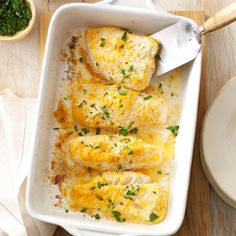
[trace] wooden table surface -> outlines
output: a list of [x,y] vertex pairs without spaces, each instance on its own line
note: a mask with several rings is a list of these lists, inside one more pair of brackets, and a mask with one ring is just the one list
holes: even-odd
[[[195,179],[195,189],[190,189],[191,196],[188,200],[188,208],[185,219],[184,225],[177,235],[182,236],[236,236],[236,210],[225,203],[220,199],[208,183],[204,179],[204,174],[201,179]],[[39,16],[37,19],[34,29],[27,38],[19,42],[13,43],[6,43],[0,42],[0,86],[9,87],[13,89],[17,95],[24,97],[37,97],[40,72],[40,51]],[[206,73],[204,85],[206,93],[201,94],[202,98],[200,106],[204,106],[204,110],[212,102],[220,88],[230,79],[236,75],[236,24],[233,24],[228,27],[212,33],[206,36]],[[160,1],[156,0],[157,4],[167,10],[205,10],[207,17],[213,14],[219,9],[234,1],[231,0],[170,0]],[[77,0],[35,0],[36,7],[38,16],[43,12],[48,11],[53,11],[61,5],[70,2],[80,2]],[[193,193],[197,193],[197,186],[206,188],[208,197],[201,198],[201,196],[195,197]],[[194,219],[190,213],[199,207],[201,208],[198,217],[203,219]],[[57,236],[68,235],[67,233],[60,229],[56,233]],[[204,113],[198,115],[201,121]],[[200,186],[203,180],[205,186]],[[197,138],[198,140],[199,130],[197,130]],[[200,165],[199,160],[195,164]],[[191,177],[194,179],[194,172]],[[92,0],[85,2],[92,2]]]

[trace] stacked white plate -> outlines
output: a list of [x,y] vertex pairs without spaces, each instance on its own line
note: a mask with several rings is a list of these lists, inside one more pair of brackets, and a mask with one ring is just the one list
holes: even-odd
[[235,208],[236,208],[236,77],[234,77],[222,88],[218,95],[206,114],[203,124],[201,142],[201,156],[203,168],[210,182],[215,190],[222,199]]

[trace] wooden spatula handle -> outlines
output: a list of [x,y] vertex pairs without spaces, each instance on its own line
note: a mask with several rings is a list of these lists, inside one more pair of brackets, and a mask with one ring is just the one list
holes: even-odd
[[235,21],[236,21],[236,0],[235,2],[227,6],[218,12],[213,16],[208,19],[203,25],[203,30],[202,34],[205,34],[209,32],[214,31],[227,25]]

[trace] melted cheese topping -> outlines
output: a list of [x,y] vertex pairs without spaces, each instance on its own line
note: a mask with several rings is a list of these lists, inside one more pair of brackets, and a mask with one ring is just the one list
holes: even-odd
[[[55,135],[53,156],[50,170],[52,174],[51,178],[53,183],[58,185],[61,194],[55,196],[57,201],[55,205],[63,207],[68,211],[80,211],[84,214],[93,216],[97,221],[101,217],[115,220],[121,222],[143,223],[147,224],[158,223],[165,218],[168,206],[168,199],[174,163],[174,149],[176,136],[172,133],[170,126],[176,128],[178,124],[181,83],[182,76],[180,68],[158,78],[153,78],[147,88],[141,92],[136,92],[125,88],[127,84],[117,85],[104,84],[109,73],[96,67],[96,62],[90,60],[84,30],[68,33],[68,43],[63,53],[63,70],[67,73],[60,82],[58,89],[58,101],[56,105],[54,114],[55,118],[54,131]],[[122,38],[124,31],[118,30],[114,37]],[[135,201],[124,197],[128,193]],[[127,39],[135,36],[127,33]],[[134,64],[127,63],[125,69]],[[127,138],[127,145],[121,140]],[[133,172],[126,171],[131,168]],[[105,46],[98,49],[104,50]],[[134,82],[131,86],[136,86]]]
[[93,64],[97,71],[103,74],[108,81],[114,82],[120,84],[125,87],[140,91],[148,87],[151,78],[155,70],[155,56],[158,51],[158,45],[157,41],[149,37],[142,35],[136,35],[115,27],[104,27],[102,28],[91,28],[86,30],[86,38]]
[[76,86],[73,90],[73,100],[72,113],[74,120],[85,127],[94,128],[106,128],[117,129],[121,126],[126,128],[130,128],[151,125],[165,124],[166,120],[167,108],[165,100],[153,94],[137,92],[133,91],[117,85],[106,85],[99,83],[84,83],[82,84],[76,84]]
[[157,146],[148,144],[141,139],[130,136],[106,135],[97,135],[95,136],[79,137],[71,140],[69,148],[73,160],[81,165],[102,171],[111,170],[129,170],[142,168],[146,168],[156,166],[160,163],[162,159],[162,155],[161,150]]

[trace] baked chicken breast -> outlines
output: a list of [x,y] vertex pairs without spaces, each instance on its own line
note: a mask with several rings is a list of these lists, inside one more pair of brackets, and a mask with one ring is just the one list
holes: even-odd
[[122,29],[114,27],[103,27],[101,28],[90,28],[86,30],[85,34],[90,58],[95,69],[100,73],[104,75],[107,80],[121,85],[128,88],[139,91],[148,87],[150,80],[155,70],[155,56],[158,51],[158,44],[156,40],[148,36],[132,34]]
[[111,85],[107,85],[100,83],[84,83],[82,84],[78,84],[74,89],[73,95],[72,114],[74,121],[88,128],[104,128],[116,130],[123,128],[131,130],[132,128],[137,127],[151,125],[158,125],[165,124],[167,117],[167,106],[165,100],[159,97],[142,92],[137,92],[120,86],[115,84]]
[[[72,202],[72,208],[87,209],[94,209],[95,210],[100,209],[114,217],[117,221],[122,222],[126,220],[126,217],[137,217],[150,222],[150,217],[153,213],[157,216],[158,212],[154,213],[158,208],[157,205],[161,202],[159,186],[155,183],[151,183],[149,177],[138,172],[105,172],[100,176],[96,177],[90,182],[86,184],[80,184],[73,186],[70,195]],[[160,210],[160,215],[163,214]]]
[[75,162],[87,167],[88,167],[102,171],[113,170],[131,170],[156,166],[162,161],[162,155],[161,150],[157,146],[153,145],[147,143],[141,139],[134,137],[130,136],[108,135],[97,135],[95,136],[90,136],[78,137],[71,140],[69,148],[71,157]]

